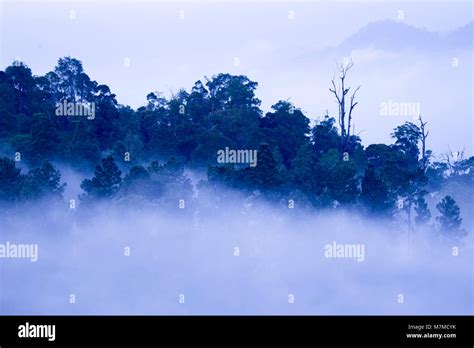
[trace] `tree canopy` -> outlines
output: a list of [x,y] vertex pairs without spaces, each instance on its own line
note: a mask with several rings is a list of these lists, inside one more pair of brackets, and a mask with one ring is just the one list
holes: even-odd
[[[364,147],[359,136],[353,133],[351,122],[356,116],[356,89],[348,95],[350,87],[333,84],[330,90],[338,101],[339,115],[326,115],[316,122],[288,100],[277,101],[266,114],[260,108],[261,102],[255,95],[258,83],[242,75],[219,74],[196,82],[189,91],[183,89],[167,98],[155,90],[144,97],[144,106],[136,110],[118,103],[110,88],[93,80],[86,74],[80,61],[70,57],[60,58],[54,70],[42,76],[35,76],[25,63],[15,62],[0,73],[0,141],[3,145],[0,161],[0,201],[12,203],[47,196],[60,197],[64,191],[61,175],[52,163],[61,163],[87,170],[95,168],[93,176],[82,181],[83,200],[100,199],[119,199],[133,194],[173,205],[176,200],[184,199],[191,200],[195,192],[186,170],[190,168],[204,170],[207,174],[207,186],[225,185],[252,194],[257,191],[269,199],[277,202],[289,200],[297,192],[300,200],[313,207],[327,209],[337,207],[360,209],[364,214],[388,218],[405,216],[409,227],[429,224],[431,220],[430,206],[427,202],[428,193],[437,193],[451,181],[464,182],[472,186],[474,159],[460,157],[434,161],[430,150],[426,148],[427,124],[420,117],[419,124],[406,122],[392,130],[393,144],[370,144]],[[443,230],[459,230],[461,222],[459,207],[451,196],[446,196],[436,207],[441,215],[436,218]],[[58,103],[86,108],[90,117],[74,115],[57,116]],[[217,162],[217,152],[230,148],[238,158],[224,163]],[[256,152],[256,166],[237,160],[241,157],[247,158]],[[18,155],[30,170],[24,174],[14,158]],[[344,79],[352,65],[339,70]]]

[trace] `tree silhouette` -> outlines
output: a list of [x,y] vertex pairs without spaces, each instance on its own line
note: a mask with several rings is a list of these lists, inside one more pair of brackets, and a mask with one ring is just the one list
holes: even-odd
[[82,198],[92,197],[97,198],[111,198],[117,192],[122,181],[121,172],[117,166],[112,156],[108,156],[102,160],[101,166],[97,164],[93,179],[86,179],[81,183],[81,187],[85,192],[85,194]]
[[436,218],[439,221],[441,229],[446,232],[455,233],[462,233],[460,227],[462,220],[460,217],[460,209],[455,200],[451,196],[447,195],[437,204],[437,208],[441,215]]

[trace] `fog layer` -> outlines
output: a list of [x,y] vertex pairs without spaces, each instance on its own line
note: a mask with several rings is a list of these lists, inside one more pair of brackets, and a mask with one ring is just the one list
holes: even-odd
[[[383,221],[372,221],[345,211],[302,211],[296,201],[293,210],[283,204],[278,206],[244,200],[236,193],[228,192],[226,201],[216,202],[204,197],[173,212],[163,212],[159,207],[106,203],[73,209],[45,202],[18,211],[10,208],[0,215],[1,243],[38,244],[38,262],[27,259],[0,259],[0,313],[5,314],[473,314],[473,247],[472,232],[460,240],[451,239],[430,228],[408,232],[405,226]],[[364,246],[364,258],[327,258],[326,247],[334,243]]]

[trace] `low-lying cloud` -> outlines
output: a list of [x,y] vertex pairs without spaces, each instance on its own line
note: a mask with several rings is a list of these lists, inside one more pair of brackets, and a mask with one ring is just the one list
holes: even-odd
[[[294,208],[244,200],[241,195],[228,191],[225,201],[203,201],[203,197],[182,209],[166,212],[158,207],[109,203],[99,203],[71,211],[66,205],[50,205],[46,202],[21,210],[7,209],[0,216],[1,229],[0,242],[38,244],[38,261],[33,263],[28,259],[0,259],[0,313],[5,314],[473,314],[473,245],[472,232],[461,240],[451,239],[430,228],[409,232],[404,225],[383,221],[368,220],[352,213],[334,210],[314,212]],[[326,245],[340,245],[363,245],[364,257],[327,257]]]

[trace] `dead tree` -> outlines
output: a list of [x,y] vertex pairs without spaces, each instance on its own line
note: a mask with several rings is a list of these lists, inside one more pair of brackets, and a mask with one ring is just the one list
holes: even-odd
[[[334,95],[337,101],[338,105],[339,116],[338,121],[341,131],[341,153],[345,152],[350,141],[351,125],[352,117],[352,113],[355,107],[358,103],[355,100],[355,96],[360,87],[360,85],[356,88],[350,97],[350,104],[348,112],[346,109],[346,95],[350,92],[350,87],[346,87],[345,85],[347,73],[353,66],[352,60],[350,60],[346,63],[341,63],[337,64],[337,68],[340,74],[340,84],[339,89],[336,85],[334,77],[331,82],[333,87],[329,89]],[[346,115],[347,117],[347,125],[346,122]]]
[[448,147],[448,152],[443,155],[443,158],[448,167],[449,173],[452,175],[459,175],[460,169],[460,164],[464,159],[464,155],[465,151],[464,147],[463,150],[454,152]]
[[421,133],[421,141],[422,149],[421,154],[422,158],[421,159],[421,163],[423,171],[425,171],[428,163],[428,156],[426,153],[426,140],[429,134],[429,131],[426,131],[425,125],[426,127],[427,122],[423,122],[423,121],[420,114],[419,116],[420,127]]

